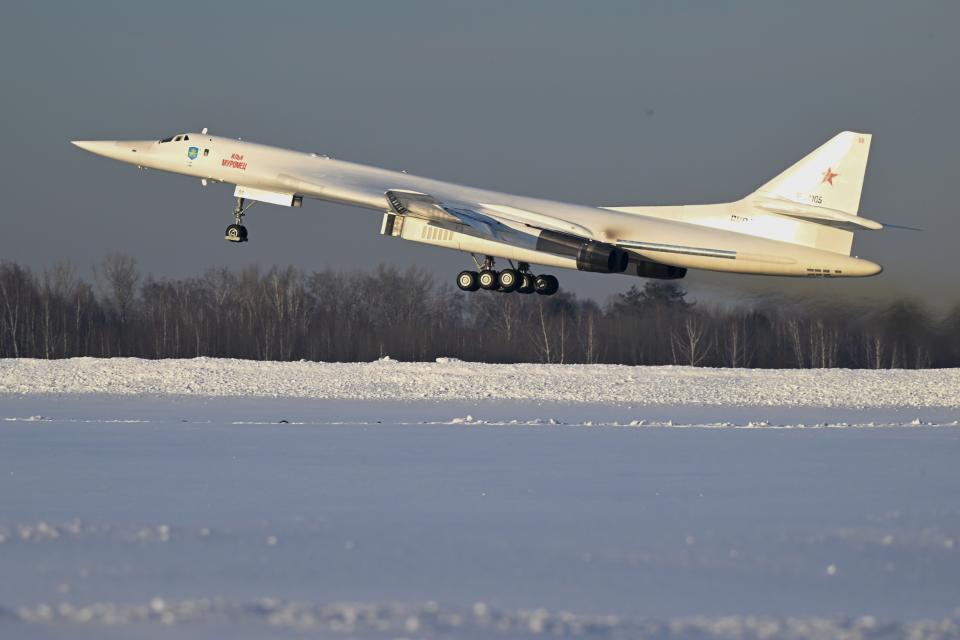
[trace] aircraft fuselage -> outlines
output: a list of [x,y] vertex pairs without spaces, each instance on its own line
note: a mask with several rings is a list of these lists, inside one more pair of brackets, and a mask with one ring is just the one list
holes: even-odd
[[[881,272],[878,264],[816,246],[819,227],[774,213],[759,213],[750,201],[681,207],[653,207],[622,211],[505,194],[349,162],[313,153],[306,153],[202,133],[188,133],[166,141],[146,140],[108,141],[78,141],[73,143],[87,151],[134,165],[238,186],[237,195],[278,204],[299,204],[299,198],[313,198],[362,207],[383,213],[391,211],[385,192],[428,194],[452,211],[461,206],[491,217],[514,235],[487,237],[453,219],[408,217],[401,230],[390,235],[480,255],[565,268],[577,268],[577,261],[568,256],[542,252],[535,241],[524,240],[532,227],[550,228],[629,251],[631,264],[653,263],[667,266],[764,275],[838,277],[867,276]],[[756,229],[746,233],[735,231],[757,221]]]

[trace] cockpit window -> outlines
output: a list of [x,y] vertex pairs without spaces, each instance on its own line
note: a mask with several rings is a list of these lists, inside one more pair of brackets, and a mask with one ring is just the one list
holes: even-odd
[[184,135],[183,138],[184,141],[189,141],[189,135]]
[[159,143],[167,143],[172,141],[173,140],[173,136],[169,137],[159,140]]
[[183,137],[183,135],[180,135],[176,136],[174,141],[182,141]]

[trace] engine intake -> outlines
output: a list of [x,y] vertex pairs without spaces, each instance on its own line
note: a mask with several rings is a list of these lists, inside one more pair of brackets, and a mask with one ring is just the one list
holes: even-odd
[[628,252],[615,246],[605,243],[586,239],[579,236],[544,229],[537,238],[536,250],[574,258],[578,270],[606,273],[621,273],[627,270],[629,259]]

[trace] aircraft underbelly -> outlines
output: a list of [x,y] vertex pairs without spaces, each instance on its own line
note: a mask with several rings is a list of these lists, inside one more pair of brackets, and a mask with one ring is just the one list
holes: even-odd
[[447,225],[441,226],[424,219],[408,217],[398,227],[394,227],[388,234],[405,240],[466,252],[480,256],[486,256],[538,265],[577,270],[576,260],[566,257],[478,237],[465,233],[455,225]]
[[[668,220],[592,207],[541,200],[475,189],[398,173],[375,170],[371,172],[329,171],[321,179],[297,177],[289,173],[281,173],[276,177],[278,187],[312,197],[382,211],[389,209],[384,193],[391,189],[403,189],[427,194],[440,200],[473,205],[490,204],[514,208],[569,221],[591,231],[593,239],[617,245],[631,252],[636,258],[681,267],[729,272],[789,276],[833,276],[853,275],[863,270],[862,261],[850,257],[770,239],[678,221]],[[411,218],[408,232],[400,236],[405,239],[480,254],[563,268],[576,268],[575,261],[526,248],[455,232],[451,239],[424,235],[432,233],[428,222]]]

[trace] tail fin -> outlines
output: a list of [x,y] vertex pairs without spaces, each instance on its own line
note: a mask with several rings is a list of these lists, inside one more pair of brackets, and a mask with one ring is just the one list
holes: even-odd
[[872,135],[846,131],[840,133],[761,187],[756,194],[791,201],[801,204],[827,208],[857,216]]
[[846,131],[838,134],[753,193],[736,202],[711,205],[692,205],[676,207],[608,207],[613,210],[672,220],[805,246],[845,255],[851,255],[854,230],[881,230],[885,225],[858,215],[859,206],[871,141],[871,134]]

